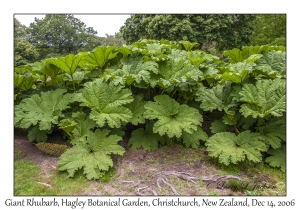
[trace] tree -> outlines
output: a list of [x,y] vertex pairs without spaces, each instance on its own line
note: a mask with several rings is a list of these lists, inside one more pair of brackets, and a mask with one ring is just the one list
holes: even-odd
[[14,66],[18,66],[33,62],[37,60],[39,56],[39,54],[37,50],[34,45],[31,44],[28,40],[29,36],[28,29],[25,25],[22,25],[15,17],[14,19]]
[[244,15],[226,14],[189,14],[169,15],[140,14],[136,15],[132,15],[129,19],[127,19],[124,26],[122,26],[120,30],[123,35],[124,40],[129,44],[130,44],[141,39],[166,39],[174,41],[186,40],[192,42],[198,42],[198,48],[209,48],[215,44],[218,50],[230,49],[236,47],[241,47],[246,44],[249,43],[253,28],[252,23],[255,17],[254,15],[250,15],[242,14]]
[[284,14],[266,14],[262,15],[257,15],[255,21],[253,34],[251,38],[251,45],[282,45],[286,46],[286,15]]
[[14,38],[21,38],[25,40],[28,39],[29,35],[28,28],[24,25],[19,22],[15,17],[14,19]]
[[106,38],[102,41],[102,45],[111,46],[115,46],[119,47],[123,45],[124,43],[125,45],[125,42],[123,38],[121,33],[115,33],[115,35],[111,35],[105,34],[106,36]]
[[96,47],[101,46],[115,46],[119,47],[126,43],[125,42],[123,38],[121,33],[117,32],[119,33],[115,33],[115,35],[110,35],[106,34],[106,37],[101,37],[95,36],[89,40],[89,43],[85,46],[79,49],[79,51],[91,51],[95,49]]
[[78,19],[72,15],[68,14],[48,14],[42,19],[38,19],[36,18],[34,23],[31,23],[29,27],[31,35],[30,42],[40,49],[44,48],[48,49],[50,48],[55,50],[51,53],[66,54],[73,53],[77,53],[80,48],[85,46],[94,36],[97,32],[91,27],[86,27],[86,25]]

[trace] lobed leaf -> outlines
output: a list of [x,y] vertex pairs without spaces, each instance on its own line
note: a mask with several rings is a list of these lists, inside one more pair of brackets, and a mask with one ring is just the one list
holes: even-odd
[[267,157],[265,161],[271,166],[274,167],[280,167],[280,168],[284,173],[286,170],[286,146],[284,145],[282,145],[281,148],[275,149],[271,149],[266,152],[272,156],[268,157]]
[[58,119],[61,115],[62,111],[69,107],[68,105],[70,102],[72,97],[71,94],[66,93],[66,90],[62,89],[57,89],[53,91],[43,92],[42,91],[41,96],[34,95],[29,98],[24,99],[21,103],[15,106],[15,123],[22,128],[28,128],[32,125],[36,125],[39,124],[39,130],[50,130],[53,124],[58,124]]
[[144,117],[147,119],[159,119],[155,123],[153,129],[154,133],[158,133],[161,135],[167,134],[171,139],[174,135],[178,138],[182,136],[182,131],[192,134],[193,132],[197,130],[197,126],[200,126],[203,120],[202,116],[197,109],[192,108],[186,105],[185,104],[181,105],[167,95],[154,96],[155,102],[149,102],[145,104],[145,110]]
[[28,134],[27,136],[29,141],[31,142],[35,141],[40,142],[46,142],[48,137],[49,136],[47,135],[52,133],[52,129],[48,130],[40,130],[38,125],[33,126],[29,131],[28,129]]
[[14,87],[16,88],[20,88],[22,90],[26,90],[24,91],[32,89],[33,85],[36,83],[37,77],[38,76],[30,75],[22,75],[14,74]]
[[81,106],[86,106],[91,108],[90,118],[96,121],[97,124],[102,127],[107,123],[111,127],[121,127],[121,121],[129,122],[132,117],[131,111],[123,105],[127,104],[133,101],[132,92],[128,89],[126,89],[122,86],[116,86],[112,83],[108,84],[104,82],[100,79],[97,79],[92,82],[86,83],[82,93],[77,96],[77,100],[81,102]]
[[205,111],[211,111],[216,109],[220,111],[224,110],[226,111],[233,107],[237,105],[238,104],[234,101],[232,96],[230,95],[232,91],[230,84],[231,83],[227,83],[224,85],[220,85],[215,86],[210,89],[205,88],[201,88],[196,94],[196,101],[201,101],[201,103],[200,107]]
[[235,134],[227,132],[223,132],[215,134],[209,138],[206,142],[207,149],[210,156],[218,158],[220,163],[227,165],[231,163],[236,164],[239,162],[244,161],[246,158],[254,162],[259,162],[262,160],[262,156],[261,152],[268,150],[266,146],[261,140],[265,139],[258,133],[250,133],[250,131],[245,131],[236,136]]
[[121,127],[121,122],[129,122],[133,115],[132,115],[131,111],[127,108],[121,106],[119,107],[109,107],[101,110],[97,109],[92,109],[92,110],[89,117],[93,120],[101,127],[103,127],[106,123],[112,128],[116,127],[117,128]]
[[241,83],[245,80],[248,75],[248,74],[252,72],[255,65],[254,63],[238,62],[240,63],[229,64],[226,71],[222,74],[222,78],[226,80],[227,81],[231,81],[235,83]]
[[137,149],[142,148],[147,151],[156,150],[158,149],[158,145],[159,143],[163,143],[165,142],[165,138],[159,135],[160,134],[153,133],[153,125],[151,124],[147,124],[145,129],[143,128],[139,128],[133,131],[129,140],[128,145],[131,146],[132,149]]
[[81,141],[85,141],[86,136],[88,136],[91,130],[95,127],[96,127],[96,122],[91,119],[83,112],[74,112],[76,113],[72,113],[71,127],[73,128],[74,124],[76,124],[73,130],[71,131],[72,133],[71,143],[74,145],[77,143]]
[[186,132],[183,132],[182,137],[183,143],[185,146],[186,147],[190,147],[194,149],[198,149],[200,144],[200,140],[206,141],[208,138],[207,134],[205,133],[201,127],[198,127],[196,131],[195,132],[191,134]]
[[277,78],[284,77],[286,74],[286,53],[281,51],[272,51],[270,52],[263,52],[263,57],[262,57],[258,60],[256,62],[257,65],[255,69],[262,73],[267,75],[271,77],[272,78]]
[[263,118],[270,115],[277,116],[282,116],[284,112],[286,112],[285,100],[286,96],[285,80],[277,79],[273,80],[259,80],[256,84],[256,86],[249,84],[244,85],[241,92],[239,93],[242,97],[239,99],[245,103],[241,106],[240,112],[246,117],[251,116],[254,118],[259,118],[257,117]]
[[[85,56],[85,54],[82,54],[80,53],[76,55],[70,54],[64,57],[54,58],[46,60],[46,64],[50,64],[54,65],[62,70],[67,73],[71,75],[73,75],[74,74],[76,70],[79,65],[79,64]],[[56,69],[55,71],[57,71]]]
[[151,72],[157,74],[158,72],[158,64],[152,61],[148,61],[144,62],[144,58],[141,56],[135,56],[131,57],[128,57],[121,60],[121,69],[111,71],[110,69],[105,71],[105,79],[108,80],[112,81],[115,85],[119,84],[123,84],[126,82],[127,85],[132,85],[134,82],[138,84],[142,82],[143,81],[147,84],[149,84],[151,77]]
[[89,52],[87,56],[84,59],[84,61],[90,64],[103,68],[109,61],[117,56],[118,52],[114,52],[115,48],[115,46],[111,46],[107,47],[105,46],[102,46],[98,47],[91,52]]
[[117,144],[121,139],[121,137],[114,135],[109,135],[110,131],[105,129],[101,130],[97,129],[94,133],[90,131],[86,137],[85,142],[80,142],[73,147],[69,149],[64,153],[60,157],[58,163],[58,167],[60,171],[67,170],[70,177],[73,177],[76,171],[82,169],[88,180],[95,179],[99,179],[101,172],[109,170],[109,168],[113,166],[113,162],[109,154],[117,154],[121,155],[125,152],[124,148]]
[[231,50],[227,51],[224,51],[223,55],[226,56],[227,56],[231,59],[229,60],[231,63],[235,63],[242,62],[251,56],[257,54],[261,54],[262,52],[266,52],[270,51],[275,50],[285,51],[284,47],[278,46],[280,47],[274,46],[269,46],[265,45],[263,46],[247,46],[242,48],[242,50],[235,48]]
[[227,131],[229,126],[227,125],[220,119],[221,120],[214,120],[211,124],[210,129],[212,133],[216,133],[225,132]]
[[58,125],[60,129],[61,129],[67,132],[68,133],[72,132],[75,128],[77,124],[75,121],[68,119],[62,119],[59,123]]
[[143,98],[142,97],[138,95],[133,95],[134,101],[130,103],[125,105],[125,107],[126,107],[130,110],[132,114],[132,119],[131,117],[130,122],[134,125],[138,125],[140,123],[145,123],[145,120],[143,115],[145,111],[145,110],[144,106],[145,102],[143,102]]
[[277,120],[272,120],[267,123],[266,125],[262,126],[259,127],[259,129],[260,133],[264,136],[266,144],[271,146],[273,149],[277,149],[281,147],[283,141],[286,141],[286,124],[285,119],[275,119]]

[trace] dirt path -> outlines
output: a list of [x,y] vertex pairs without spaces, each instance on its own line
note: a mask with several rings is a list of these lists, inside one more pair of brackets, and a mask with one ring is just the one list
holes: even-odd
[[[163,147],[156,151],[147,152],[141,149],[137,150],[132,150],[127,147],[126,141],[120,143],[125,147],[126,151],[123,156],[114,155],[113,157],[116,174],[112,177],[110,181],[106,183],[102,183],[98,181],[90,181],[87,189],[83,189],[79,195],[113,195],[117,196],[126,195],[184,195],[188,196],[203,195],[245,195],[241,192],[236,192],[229,188],[223,185],[227,180],[228,176],[234,176],[234,179],[241,179],[239,180],[249,179],[243,170],[238,174],[224,174],[219,167],[213,164],[211,159],[203,147],[197,150],[186,148],[180,145],[172,145],[167,147]],[[15,148],[17,148],[26,154],[25,158],[32,161],[40,166],[45,177],[50,176],[50,171],[56,171],[58,158],[47,155],[41,151],[23,135],[15,134],[14,140]],[[49,142],[54,143],[59,143],[64,141],[58,134],[50,135]],[[273,180],[266,176],[260,176],[256,178],[259,181],[267,181],[272,184],[275,184]]]

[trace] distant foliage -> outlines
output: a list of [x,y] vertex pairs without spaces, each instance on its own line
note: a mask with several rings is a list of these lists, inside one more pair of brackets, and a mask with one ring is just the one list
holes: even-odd
[[253,45],[281,45],[286,46],[286,14],[263,14],[261,15],[256,15],[256,18],[254,22],[254,26],[253,33],[251,37],[251,41],[250,44]]
[[57,53],[61,54],[70,53],[77,53],[78,49],[87,45],[90,39],[94,37],[97,32],[91,27],[87,27],[83,22],[76,18],[72,15],[68,14],[46,14],[44,18],[40,19],[35,18],[35,22],[31,23],[29,27],[30,35],[30,42],[40,49],[50,49],[52,53]]
[[14,19],[14,66],[19,66],[23,65],[37,61],[39,57],[39,53],[37,49],[34,45],[29,42],[29,32],[27,28],[23,25],[15,18]]
[[197,49],[207,49],[216,47],[218,50],[231,49],[235,47],[241,47],[244,45],[249,43],[249,39],[253,30],[253,25],[254,15],[239,14],[159,14],[136,14],[127,19],[124,26],[120,30],[125,40],[129,45],[141,39],[158,39],[156,40],[164,39],[176,41],[180,41],[183,40],[191,42],[198,42]]

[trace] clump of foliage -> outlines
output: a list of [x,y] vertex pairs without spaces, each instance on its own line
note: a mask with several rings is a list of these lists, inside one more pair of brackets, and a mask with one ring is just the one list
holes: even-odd
[[69,146],[61,144],[56,144],[44,142],[40,142],[36,144],[36,147],[47,154],[50,155],[54,156],[59,157],[69,148]]
[[182,40],[195,43],[188,48],[186,48],[186,43],[182,42],[186,50],[192,49],[194,47],[198,49],[205,49],[216,48],[221,51],[225,49],[231,49],[235,47],[242,47],[250,42],[249,38],[250,38],[253,31],[253,22],[255,19],[255,15],[243,14],[135,14],[126,20],[125,24],[120,29],[127,44],[131,44],[141,39],[154,39],[158,40],[165,39],[175,41],[182,41]]
[[[285,48],[281,46],[253,46],[225,51],[223,55],[227,59],[222,59],[199,50],[192,50],[196,43],[149,40],[142,40],[123,47],[101,46],[90,52],[82,52],[61,57],[48,59],[21,67],[15,68],[15,126],[27,129],[29,141],[45,142],[56,126],[67,135],[72,146],[61,155],[58,164],[58,170],[68,171],[70,178],[78,171],[82,171],[88,179],[100,179],[113,167],[112,154],[123,155],[126,150],[119,144],[126,132],[129,137],[128,145],[135,149],[142,148],[148,151],[155,150],[164,145],[174,142],[196,149],[202,144],[207,147],[208,154],[226,165],[247,161],[258,162],[267,161],[271,166],[284,168],[285,157],[283,152],[286,139],[286,104],[286,69]],[[217,117],[211,118],[210,135],[202,128],[203,118],[211,114]],[[131,129],[126,131],[129,124]]]
[[227,187],[233,191],[237,192],[241,192],[246,191],[246,192],[251,191],[256,188],[255,184],[251,183],[251,182],[235,180],[236,179],[230,179],[226,184]]
[[31,43],[29,41],[30,34],[29,33],[28,28],[20,23],[15,17],[14,19],[14,66],[19,66],[36,61],[39,57],[39,53],[37,48]]
[[[87,27],[85,23],[74,17],[74,15],[68,14],[46,14],[44,18],[40,19],[35,18],[35,22],[31,23],[28,30],[29,30],[31,36],[30,38],[30,42],[39,48],[47,49],[51,48],[53,52],[61,54],[72,53],[77,53],[77,50],[87,45],[88,43],[97,33],[92,27]],[[59,39],[56,37],[60,37]]]
[[250,43],[252,45],[263,45],[267,44],[272,45],[281,45],[285,46],[286,44],[286,14],[260,14],[255,16],[253,32]]

